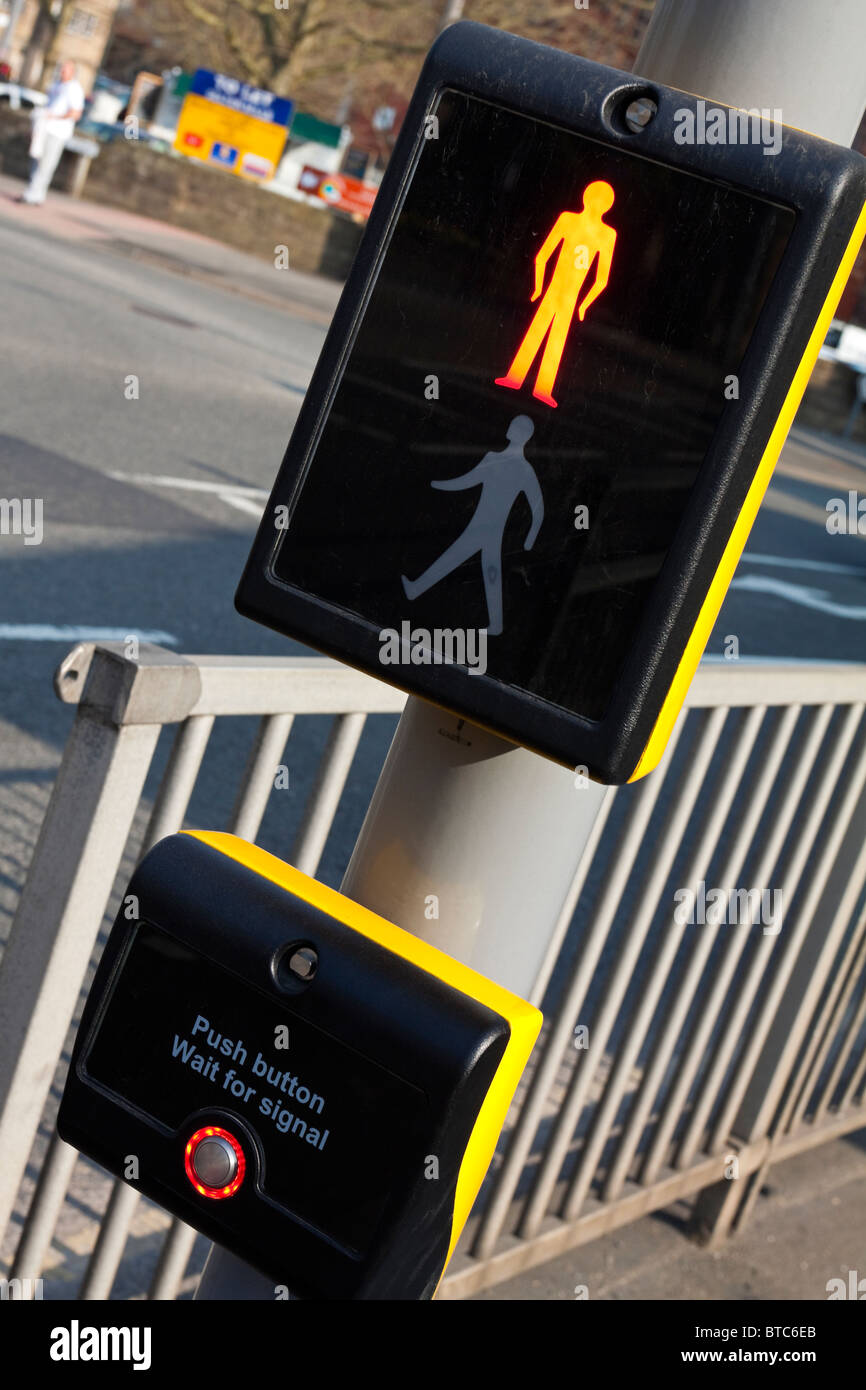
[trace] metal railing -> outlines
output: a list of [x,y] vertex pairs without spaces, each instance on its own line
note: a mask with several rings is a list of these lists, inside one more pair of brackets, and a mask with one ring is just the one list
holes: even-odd
[[[770,1163],[866,1124],[866,778],[866,666],[707,662],[701,667],[661,768],[639,784],[608,792],[560,915],[542,975],[546,1026],[504,1130],[500,1148],[439,1297],[462,1298],[681,1198],[694,1198],[694,1229],[711,1242],[747,1217]],[[260,719],[227,828],[255,841],[294,722],[316,714],[334,718],[290,859],[307,873],[316,873],[369,714],[398,714],[405,697],[383,684],[323,658],[180,657],[148,646],[132,661],[119,645],[76,647],[57,672],[57,693],[78,708],[0,969],[0,1230],[12,1214],[39,1125],[51,1121],[52,1085],[109,903],[134,855],[183,826],[215,721],[245,715]],[[39,1277],[76,1173],[77,1153],[52,1135],[9,1272],[21,1280]],[[77,1296],[106,1299],[114,1286],[141,1199],[119,1181],[112,1188]],[[166,1229],[148,1297],[173,1299],[181,1289],[196,1233],[175,1220]],[[178,726],[144,832],[130,838],[163,726]],[[713,885],[721,891],[714,913],[705,910]]]

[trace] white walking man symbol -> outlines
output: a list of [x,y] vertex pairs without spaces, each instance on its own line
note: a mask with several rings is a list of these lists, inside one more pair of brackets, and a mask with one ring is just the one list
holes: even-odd
[[526,551],[532,548],[543,520],[544,508],[542,492],[534,470],[524,455],[524,448],[534,431],[533,421],[522,414],[513,419],[507,429],[508,446],[500,452],[490,452],[468,473],[456,478],[430,482],[433,488],[451,491],[462,490],[481,485],[481,494],[472,520],[454,543],[416,580],[401,576],[406,597],[412,602],[474,555],[480,554],[488,613],[487,634],[498,635],[503,631],[501,552],[505,529],[514,504],[521,495],[526,495],[533,520],[523,545]]

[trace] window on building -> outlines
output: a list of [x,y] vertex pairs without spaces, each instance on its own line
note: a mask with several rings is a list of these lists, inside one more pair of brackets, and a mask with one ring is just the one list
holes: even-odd
[[99,17],[81,8],[76,8],[71,11],[66,27],[68,33],[84,37],[91,37],[96,31],[99,24]]

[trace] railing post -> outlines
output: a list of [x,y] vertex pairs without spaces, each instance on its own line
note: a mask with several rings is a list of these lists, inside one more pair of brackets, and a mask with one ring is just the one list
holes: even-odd
[[70,691],[84,687],[0,967],[0,1154],[0,1232],[9,1220],[95,941],[127,840],[162,724],[185,718],[200,692],[197,667],[182,657],[143,643],[137,662],[125,657],[121,645],[79,649],[60,667]]

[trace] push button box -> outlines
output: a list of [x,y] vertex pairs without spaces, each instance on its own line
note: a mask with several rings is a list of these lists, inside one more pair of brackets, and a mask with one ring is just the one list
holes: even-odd
[[540,1029],[541,1015],[532,1006],[417,938],[248,843],[224,833],[190,833],[165,838],[147,855],[130,882],[97,972],[79,1029],[59,1116],[60,1135],[146,1195],[302,1298],[421,1299],[432,1297],[480,1186],[516,1086]]

